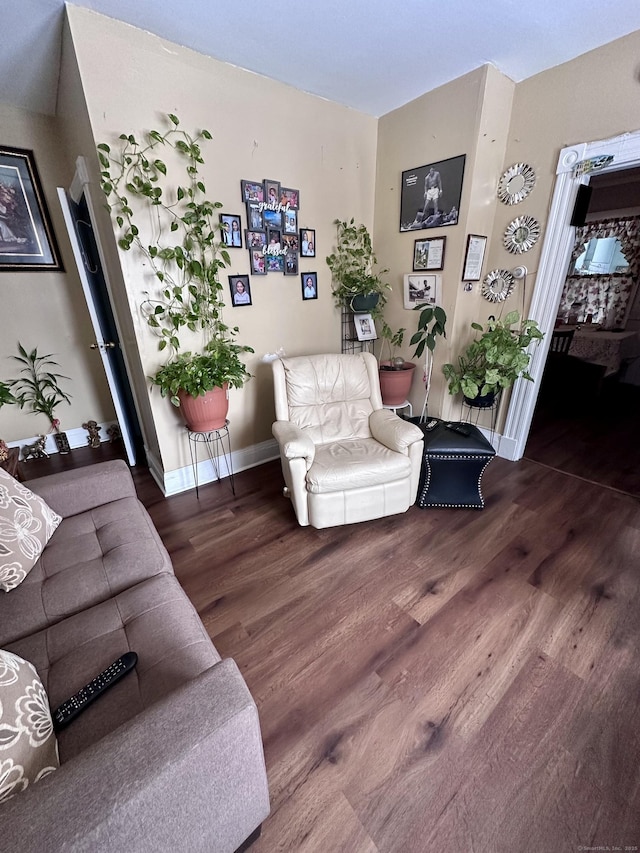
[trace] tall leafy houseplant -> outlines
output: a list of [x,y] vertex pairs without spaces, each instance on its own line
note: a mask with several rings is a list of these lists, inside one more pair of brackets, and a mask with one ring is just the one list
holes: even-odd
[[488,320],[485,330],[479,323],[472,323],[471,327],[482,334],[469,344],[463,353],[459,356],[457,365],[451,364],[442,365],[451,395],[462,392],[467,400],[473,402],[480,398],[492,397],[501,390],[510,388],[519,376],[532,382],[528,369],[531,354],[526,351],[530,343],[542,340],[543,334],[538,328],[536,321],[529,319],[520,324],[520,315],[516,310],[507,314],[503,320]]
[[52,360],[52,354],[39,355],[37,347],[29,352],[18,342],[19,355],[10,357],[20,364],[19,377],[9,383],[16,403],[23,409],[26,405],[34,414],[44,414],[48,419],[59,452],[64,453],[70,451],[66,434],[60,430],[60,420],[54,416],[56,409],[62,403],[70,403],[71,395],[60,387],[60,380],[69,380],[67,376],[54,372],[54,368],[59,367],[58,363]]
[[[119,230],[118,244],[123,251],[134,249],[149,263],[159,289],[153,293],[146,292],[141,308],[150,328],[159,338],[158,349],[168,351],[168,360],[150,379],[175,406],[185,406],[191,397],[205,397],[216,391],[225,411],[215,414],[209,430],[223,425],[227,411],[226,394],[228,387],[240,388],[250,376],[241,357],[254,349],[236,342],[237,328],[224,324],[222,290],[219,273],[229,262],[229,255],[220,242],[220,226],[216,218],[222,203],[209,200],[200,171],[204,164],[201,143],[212,138],[207,129],[193,135],[181,129],[179,119],[169,113],[169,128],[163,132],[152,130],[144,134],[140,143],[133,134],[120,134],[117,151],[104,142],[97,146],[101,168],[101,186],[108,200],[111,215]],[[181,336],[185,331],[202,332],[203,342],[200,351],[184,350]],[[152,238],[144,240],[137,222],[150,213],[152,223]],[[169,154],[172,169],[178,162],[183,170],[178,180],[170,180],[168,163],[158,155]],[[187,414],[187,422],[194,428],[208,428],[204,423],[192,424]]]
[[348,222],[337,219],[334,223],[337,231],[336,242],[336,250],[325,259],[332,273],[334,299],[338,307],[346,306],[355,312],[361,312],[375,310],[379,312],[386,302],[386,294],[392,287],[381,278],[387,273],[388,269],[379,269],[377,259],[373,251],[371,237],[365,224],[356,224],[353,218]]

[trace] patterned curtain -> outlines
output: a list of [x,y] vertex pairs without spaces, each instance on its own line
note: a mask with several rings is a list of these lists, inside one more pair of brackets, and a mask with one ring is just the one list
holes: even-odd
[[589,242],[593,238],[617,237],[621,244],[623,252],[629,263],[628,273],[602,276],[570,274],[566,280],[557,315],[566,320],[570,314],[574,314],[577,322],[584,322],[590,313],[594,323],[607,323],[614,327],[621,326],[625,317],[629,300],[632,296],[640,273],[640,215],[621,219],[607,219],[588,223],[576,229],[576,237],[571,257],[571,270]]

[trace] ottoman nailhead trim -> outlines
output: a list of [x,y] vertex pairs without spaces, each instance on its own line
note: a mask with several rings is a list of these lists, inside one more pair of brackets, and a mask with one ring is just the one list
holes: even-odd
[[[435,508],[459,508],[484,509],[484,498],[482,494],[481,484],[482,476],[488,465],[492,461],[493,455],[486,459],[486,454],[480,455],[471,455],[462,457],[459,455],[452,456],[448,455],[431,454],[439,460],[451,460],[455,461],[472,460],[486,460],[478,476],[478,480],[477,484],[480,501],[480,507],[476,504],[452,504],[432,503],[426,505]],[[425,459],[427,470],[425,481],[420,497],[420,501],[424,501],[429,488],[431,477],[431,467],[427,456]]]

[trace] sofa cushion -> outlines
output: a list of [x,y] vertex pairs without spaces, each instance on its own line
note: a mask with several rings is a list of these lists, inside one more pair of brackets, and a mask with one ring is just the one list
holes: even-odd
[[192,605],[174,575],[160,574],[122,592],[112,598],[12,644],[9,650],[35,663],[54,708],[70,697],[126,651],[135,651],[139,657],[135,669],[103,694],[58,735],[62,763],[135,716],[163,696],[196,676],[221,660]]
[[409,477],[411,473],[411,461],[408,456],[388,449],[374,439],[354,439],[349,441],[345,440],[317,446],[314,462],[307,473],[307,491],[316,494],[348,490],[384,484]]
[[31,663],[5,650],[0,650],[0,802],[15,795],[57,768],[59,764],[56,738],[53,729],[52,720],[46,693],[36,670]]
[[39,497],[0,468],[0,590],[8,592],[18,586],[30,572],[61,520],[60,516],[56,513]]
[[107,599],[127,588],[159,573],[173,572],[170,559],[145,508],[135,497],[126,497],[63,519],[32,571],[21,585],[6,596],[0,595],[0,645],[5,646],[9,643]]

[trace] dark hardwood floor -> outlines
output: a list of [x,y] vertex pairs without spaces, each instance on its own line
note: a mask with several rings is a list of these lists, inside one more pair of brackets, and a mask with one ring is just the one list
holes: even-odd
[[603,380],[599,394],[578,399],[572,396],[571,389],[564,389],[563,396],[542,401],[537,406],[525,452],[526,458],[579,477],[640,497],[640,387],[619,382],[614,378]]
[[[166,501],[144,469],[134,471],[137,488],[172,556],[177,576],[198,610],[220,653],[236,660],[258,704],[273,808],[253,851],[464,853],[554,853],[584,849],[638,849],[640,838],[640,502],[632,496],[554,470],[527,459],[515,464],[496,458],[484,474],[485,510],[410,509],[405,515],[324,531],[298,527],[289,502],[282,497],[280,465],[274,462],[236,475],[236,497],[223,482]],[[95,460],[102,451],[73,451],[78,463]]]

